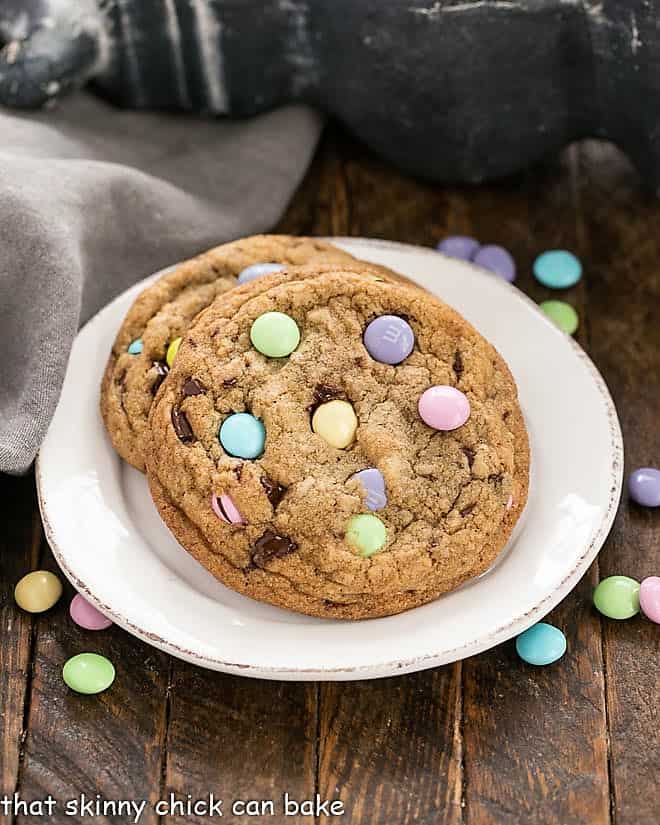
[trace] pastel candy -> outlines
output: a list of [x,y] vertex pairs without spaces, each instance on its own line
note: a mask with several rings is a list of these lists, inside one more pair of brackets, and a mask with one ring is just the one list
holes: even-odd
[[575,333],[579,324],[579,319],[576,311],[570,304],[560,301],[554,300],[551,300],[540,303],[540,308],[555,324],[561,330],[571,335]]
[[63,678],[68,687],[77,693],[89,695],[100,693],[111,686],[115,678],[115,668],[108,659],[100,655],[92,653],[82,653],[73,657],[66,662],[63,669]]
[[550,624],[542,622],[534,625],[517,637],[516,642],[516,650],[521,659],[530,664],[538,666],[548,665],[558,660],[564,655],[567,645],[565,636],[560,629]]
[[630,618],[638,613],[640,608],[640,584],[635,580],[627,576],[615,575],[602,580],[594,590],[593,601],[600,613],[612,619],[623,620]]
[[366,349],[374,360],[391,365],[399,364],[409,356],[414,347],[415,339],[413,331],[409,323],[402,318],[394,315],[382,315],[370,322],[365,331],[363,340]]
[[105,616],[78,593],[71,601],[69,612],[72,619],[77,625],[85,629],[96,631],[107,629],[114,623]]
[[635,470],[630,476],[628,482],[628,486],[630,497],[637,503],[646,507],[656,507],[660,506],[660,470],[655,468],[647,467],[643,467]]
[[132,341],[129,346],[127,350],[128,354],[134,355],[141,354],[143,350],[143,340],[139,338]]
[[244,520],[241,514],[238,510],[230,496],[226,494],[221,494],[220,496],[214,495],[211,496],[211,505],[214,512],[222,521],[233,525],[244,524]]
[[387,530],[383,522],[376,516],[369,514],[361,514],[352,517],[349,522],[346,533],[346,540],[348,544],[357,550],[361,556],[368,557],[380,551],[384,546],[387,540]]
[[472,258],[474,263],[492,272],[498,276],[509,282],[514,281],[516,276],[516,267],[514,259],[508,251],[502,247],[497,245],[486,245],[481,247]]
[[296,348],[300,341],[300,332],[295,320],[285,313],[272,311],[263,314],[256,319],[251,326],[250,337],[253,346],[260,352],[269,357],[284,357],[290,355]]
[[245,268],[238,274],[238,284],[242,284],[250,281],[285,269],[285,265],[274,263],[256,263]]
[[314,413],[312,419],[312,430],[331,446],[340,449],[346,448],[354,441],[358,422],[352,405],[346,401],[340,400],[332,400],[319,406]]
[[660,577],[654,576],[643,579],[640,586],[640,606],[645,616],[650,620],[656,623],[660,624]]
[[419,397],[418,408],[420,416],[427,425],[437,430],[446,431],[454,430],[465,424],[470,415],[470,404],[465,394],[455,388],[448,385],[438,385],[428,389]]
[[549,250],[538,256],[533,265],[533,272],[538,281],[547,287],[555,289],[562,289],[572,287],[580,280],[582,273],[582,266],[579,259],[573,254],[566,250]]
[[471,260],[479,248],[479,242],[474,238],[467,236],[449,236],[437,244],[436,249],[449,257],[466,260]]
[[254,416],[248,413],[236,413],[229,416],[222,424],[219,433],[219,439],[222,446],[228,454],[238,458],[253,459],[261,455],[264,450],[266,434],[265,428],[262,422]]
[[171,368],[173,364],[179,349],[182,339],[180,336],[171,342],[168,347],[166,354],[166,360],[167,366]]
[[377,511],[384,508],[387,504],[387,499],[385,491],[385,481],[381,472],[375,468],[368,468],[355,473],[352,477],[360,482],[366,493],[365,506],[372,511]]
[[42,570],[32,572],[23,577],[17,584],[14,591],[14,598],[19,607],[30,613],[39,613],[47,611],[57,603],[63,592],[62,584],[59,578],[51,572]]

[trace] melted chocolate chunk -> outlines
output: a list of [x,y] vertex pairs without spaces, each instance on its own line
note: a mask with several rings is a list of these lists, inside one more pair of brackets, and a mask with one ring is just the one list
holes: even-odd
[[465,517],[471,513],[474,509],[476,507],[476,503],[473,503],[468,505],[461,510],[460,511],[460,515],[461,517]]
[[470,448],[466,447],[462,447],[462,451],[467,459],[470,468],[471,468],[475,457],[475,451]]
[[297,546],[292,540],[287,537],[277,535],[268,529],[255,543],[252,558],[253,563],[262,568],[275,558],[283,558],[296,550]]
[[152,393],[155,395],[162,383],[169,373],[169,367],[164,361],[155,361],[152,365],[156,372],[156,379],[152,387]]
[[229,378],[222,381],[224,387],[230,387],[236,385],[237,381],[238,380],[234,377],[235,378]]
[[454,356],[453,363],[452,367],[457,379],[459,381],[464,371],[464,366],[461,354],[459,350],[456,350]]
[[274,481],[268,476],[265,475],[260,478],[261,483],[272,506],[275,509],[280,502],[286,491],[286,488]]
[[184,383],[182,388],[184,397],[195,396],[205,393],[205,389],[195,378],[189,377]]
[[117,375],[115,381],[116,385],[117,385],[123,388],[125,387],[126,375],[126,370],[124,369]]
[[312,403],[308,410],[313,411],[319,406],[332,400],[341,399],[345,398],[344,393],[338,388],[323,384],[319,384],[315,387],[313,395]]
[[195,437],[189,422],[185,414],[179,408],[173,407],[171,411],[171,421],[176,434],[180,441],[187,443],[195,441]]

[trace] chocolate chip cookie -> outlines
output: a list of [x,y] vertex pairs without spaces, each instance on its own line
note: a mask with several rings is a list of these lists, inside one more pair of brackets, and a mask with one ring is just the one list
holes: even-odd
[[154,395],[170,368],[181,337],[194,317],[217,297],[241,283],[245,283],[288,265],[299,265],[313,262],[345,263],[355,261],[351,255],[330,244],[317,239],[263,234],[220,246],[181,264],[145,289],[131,307],[116,337],[103,378],[100,403],[102,416],[114,447],[121,457],[138,469],[145,471],[141,443],[147,431],[147,421]]
[[216,300],[191,326],[150,413],[151,439],[147,453],[149,485],[160,513],[182,545],[217,578],[241,594],[300,612],[330,618],[357,619],[394,614],[429,601],[486,570],[504,546],[527,500],[529,461],[528,440],[512,376],[498,352],[455,311],[425,293],[341,266],[331,271],[264,280],[260,288]]

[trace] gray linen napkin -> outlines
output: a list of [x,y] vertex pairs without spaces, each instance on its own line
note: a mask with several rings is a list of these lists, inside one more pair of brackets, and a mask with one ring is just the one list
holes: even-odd
[[309,163],[322,124],[319,116],[305,107],[287,107],[247,121],[212,121],[183,116],[119,111],[87,94],[68,99],[56,110],[29,115],[0,108],[0,328],[2,332],[2,355],[0,359],[0,472],[23,473],[32,464],[58,400],[72,341],[80,325],[105,303],[138,279],[223,241],[269,229],[276,223]]

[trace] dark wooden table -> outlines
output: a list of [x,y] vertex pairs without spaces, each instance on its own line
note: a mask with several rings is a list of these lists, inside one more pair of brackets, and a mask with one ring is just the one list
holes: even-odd
[[[2,517],[0,533],[0,796],[18,791],[27,801],[52,795],[62,803],[83,793],[115,800],[165,800],[170,792],[203,800],[211,792],[226,800],[224,822],[443,823],[447,825],[659,825],[660,744],[658,710],[660,686],[660,628],[639,617],[626,622],[603,621],[591,607],[591,590],[600,577],[618,573],[640,578],[660,572],[660,513],[622,502],[612,533],[589,573],[549,618],[568,635],[568,654],[552,668],[532,668],[518,660],[511,642],[467,661],[411,675],[371,682],[304,684],[257,681],[212,673],[172,659],[115,628],[90,638],[67,618],[68,597],[49,614],[34,618],[17,611],[12,598],[13,583],[30,569],[55,566],[43,537],[31,478],[0,480]],[[332,126],[279,229],[290,233],[373,236],[429,245],[448,234],[465,233],[509,247],[519,264],[518,285],[538,301],[550,296],[529,274],[536,253],[555,246],[572,249],[585,261],[585,277],[566,297],[578,308],[582,322],[577,337],[601,369],[617,403],[625,438],[626,470],[660,461],[660,201],[642,191],[626,160],[613,148],[594,142],[580,144],[515,179],[473,188],[428,185],[400,175]],[[60,676],[64,659],[91,646],[115,662],[118,678],[110,691],[97,697],[80,697],[67,691]],[[285,791],[295,798],[342,799],[346,813],[336,817],[232,817],[227,805],[234,799],[279,799]],[[18,815],[15,822],[129,822],[129,817],[70,818],[61,809],[49,819]],[[140,823],[219,822],[204,816],[160,816],[148,806]]]

